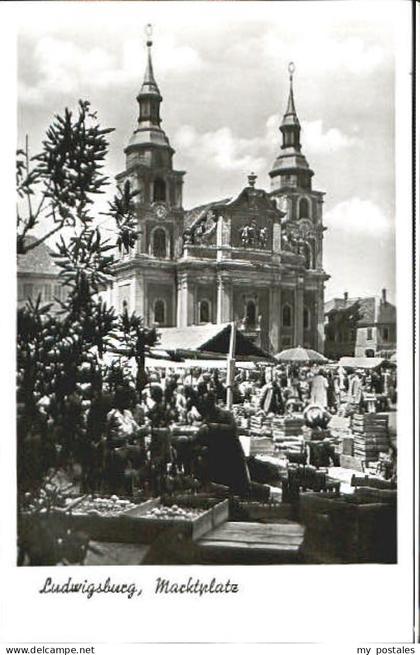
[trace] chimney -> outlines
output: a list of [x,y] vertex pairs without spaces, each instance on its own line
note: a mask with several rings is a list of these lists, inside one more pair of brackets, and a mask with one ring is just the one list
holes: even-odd
[[344,300],[347,301],[348,301],[348,293],[346,290],[344,293]]
[[382,299],[381,297],[382,303],[386,303],[387,301],[387,291],[384,287],[384,289],[382,289]]

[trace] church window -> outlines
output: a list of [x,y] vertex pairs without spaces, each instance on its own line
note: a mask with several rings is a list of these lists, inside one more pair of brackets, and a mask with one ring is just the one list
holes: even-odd
[[282,323],[284,327],[291,327],[292,325],[292,310],[290,306],[291,305],[286,304],[283,308],[282,315]]
[[372,328],[367,328],[367,340],[371,340],[372,338]]
[[310,327],[310,313],[308,308],[306,307],[304,307],[303,316],[303,321],[304,329],[308,330]]
[[33,284],[24,284],[23,287],[23,295],[25,299],[32,299],[33,293]]
[[389,339],[389,329],[388,327],[384,327],[382,331],[382,336],[384,341],[388,341]]
[[254,301],[250,300],[249,300],[246,305],[246,326],[249,327],[255,327],[256,323],[256,305]]
[[165,181],[161,178],[156,178],[154,182],[153,191],[153,202],[166,202],[166,185]]
[[299,218],[309,218],[309,204],[308,199],[304,198],[301,198],[299,202]]
[[47,302],[51,301],[51,286],[50,284],[46,284],[43,288],[43,300]]
[[167,239],[165,230],[161,228],[156,228],[153,233],[153,243],[152,250],[155,257],[161,258],[165,258],[167,255],[167,244],[166,239]]
[[161,299],[156,299],[154,305],[154,322],[158,324],[163,325],[165,322],[165,304],[163,300]]
[[208,300],[201,300],[199,304],[199,322],[202,323],[209,323],[210,321],[210,304]]
[[54,298],[58,300],[61,300],[62,298],[62,289],[61,285],[57,284],[59,285],[54,285]]
[[129,309],[130,293],[130,284],[124,284],[120,285],[118,290],[119,300],[120,312],[124,312],[125,308]]

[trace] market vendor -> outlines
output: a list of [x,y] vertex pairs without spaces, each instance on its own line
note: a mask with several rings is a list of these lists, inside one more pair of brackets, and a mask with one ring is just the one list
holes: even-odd
[[267,413],[284,414],[285,409],[283,397],[280,387],[276,379],[274,378],[265,385],[262,390],[260,400],[260,407]]
[[209,481],[227,486],[235,493],[242,495],[249,493],[250,479],[244,452],[237,433],[236,424],[232,413],[217,406],[215,394],[210,391],[197,398],[197,408],[202,418],[202,424],[197,434],[193,437],[194,445],[200,449],[201,454],[200,458],[202,465],[197,473],[204,482]]
[[135,420],[130,408],[133,398],[133,390],[127,387],[118,387],[115,393],[114,400],[114,408],[107,414],[107,439],[108,451],[106,461],[106,465],[108,481],[113,492],[121,491],[132,492],[133,482],[138,475],[139,468],[144,465],[146,457],[144,442],[144,437],[151,430],[146,426],[139,426]]

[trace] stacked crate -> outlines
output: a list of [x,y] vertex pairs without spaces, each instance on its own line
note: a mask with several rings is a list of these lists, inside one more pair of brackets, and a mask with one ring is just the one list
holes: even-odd
[[304,422],[302,418],[298,417],[281,417],[275,416],[272,421],[272,432],[277,452],[281,452],[287,455],[290,453],[303,453],[305,448],[303,433]]
[[304,418],[293,416],[280,417],[276,416],[272,420],[272,431],[274,440],[281,440],[290,437],[296,437],[302,435],[304,424]]
[[375,462],[379,459],[379,453],[388,451],[389,445],[388,416],[385,414],[355,414],[352,419],[351,426],[354,438],[354,456],[366,463]]
[[249,456],[262,455],[274,455],[274,445],[272,439],[269,437],[264,436],[260,437],[256,436],[251,436],[250,445]]
[[251,416],[250,421],[250,427],[251,433],[259,436],[268,435],[272,436],[272,418],[261,414],[257,415]]

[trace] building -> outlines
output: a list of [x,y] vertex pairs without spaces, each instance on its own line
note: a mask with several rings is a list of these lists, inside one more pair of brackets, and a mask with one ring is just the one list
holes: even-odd
[[386,289],[383,289],[380,297],[375,296],[364,298],[357,297],[349,298],[346,292],[342,298],[334,298],[325,304],[325,355],[332,359],[338,359],[343,356],[390,358],[396,351],[396,307],[387,300]]
[[[58,300],[64,301],[66,292],[65,287],[62,286],[59,279],[59,269],[55,263],[51,254],[52,251],[44,241],[24,254],[17,256],[18,307],[22,307],[29,300],[36,301],[39,296],[42,304],[51,304],[51,310],[54,314],[60,307]],[[27,237],[28,242],[36,242],[35,237]]]
[[271,190],[267,192],[256,184],[257,176],[249,173],[247,185],[232,197],[213,201],[187,211],[183,208],[183,188],[185,171],[175,170],[173,162],[174,151],[161,125],[160,111],[162,99],[153,71],[151,53],[152,41],[147,41],[148,57],[144,81],[137,98],[139,109],[138,124],[125,149],[126,167],[117,177],[117,184],[124,185],[128,179],[132,188],[137,190],[138,240],[131,252],[121,255],[115,266],[115,282],[102,296],[120,311],[126,302],[129,309],[144,317],[146,324],[166,327],[195,325],[236,321],[242,331],[264,349],[276,352],[294,345],[302,345],[323,351],[324,331],[324,282],[328,278],[323,269],[322,245],[324,228],[322,224],[323,193],[312,189],[312,171],[301,151],[300,128],[293,95],[293,67],[289,66],[290,90],[286,111],[280,129],[282,140],[280,152],[270,172]]

